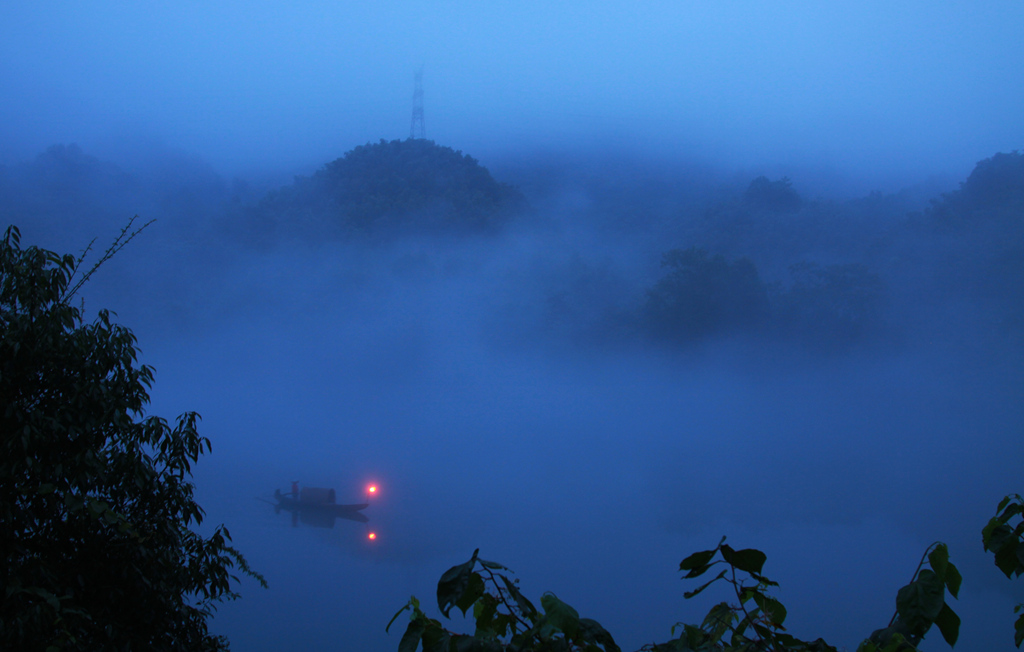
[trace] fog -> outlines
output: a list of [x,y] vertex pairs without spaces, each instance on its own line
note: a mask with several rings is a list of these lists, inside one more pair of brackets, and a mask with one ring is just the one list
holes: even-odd
[[[980,531],[1004,494],[1021,491],[1024,360],[1024,166],[1015,151],[1024,142],[1021,4],[831,4],[519,4],[486,9],[454,3],[309,4],[298,10],[270,4],[5,8],[1,10],[0,217],[21,228],[22,242],[76,255],[94,239],[93,261],[134,214],[152,223],[94,275],[82,293],[88,315],[107,307],[139,337],[140,361],[156,369],[151,412],[167,418],[195,410],[214,448],[195,468],[196,491],[210,527],[222,522],[270,589],[243,580],[240,600],[221,606],[211,626],[238,650],[397,649],[402,629],[383,632],[390,617],[415,593],[432,616],[436,580],[475,550],[514,569],[528,598],[549,590],[607,628],[625,651],[668,640],[673,623],[700,622],[719,594],[684,600],[678,561],[719,541],[764,550],[793,634],[851,649],[892,617],[896,597],[930,543],[945,540],[965,579],[956,609],[964,649],[1011,649],[1013,608],[1024,596],[981,549]],[[385,212],[386,224],[354,231],[316,195],[331,163],[361,145],[407,138],[415,70],[423,67],[427,138],[477,158],[512,197],[486,228],[444,229],[431,209]],[[266,503],[297,480],[304,487],[334,487],[340,503],[361,502],[369,482],[379,486],[362,523],[340,520],[331,528],[309,527]],[[697,301],[689,286],[724,287],[714,320],[694,321],[672,301]],[[934,630],[923,647],[948,648]]]
[[842,177],[862,194],[888,183],[891,192],[928,174],[966,175],[975,161],[1021,142],[1024,130],[1017,116],[1024,97],[1018,68],[1024,48],[1016,32],[1024,11],[1017,2],[934,4],[918,1],[894,5],[883,2],[837,3],[810,8],[798,2],[690,3],[522,3],[481,6],[457,2],[304,3],[299,9],[268,2],[181,3],[159,7],[112,1],[95,8],[43,2],[0,9],[0,77],[7,99],[0,107],[0,162],[22,161],[54,143],[75,142],[106,159],[145,159],[155,147],[198,153],[227,175],[309,172],[358,143],[408,136],[413,71],[424,67],[427,137],[486,159],[510,149],[556,145],[572,150],[614,144],[646,153],[697,155],[733,165],[818,169]]

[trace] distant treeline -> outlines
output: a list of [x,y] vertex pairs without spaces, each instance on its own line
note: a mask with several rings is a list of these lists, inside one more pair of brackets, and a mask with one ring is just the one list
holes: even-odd
[[608,268],[575,264],[564,271],[572,280],[562,282],[539,320],[541,330],[551,327],[578,340],[646,340],[680,347],[723,336],[743,336],[793,341],[815,349],[841,349],[870,342],[921,336],[921,332],[972,317],[984,320],[992,331],[1024,342],[1024,156],[1015,152],[982,160],[959,189],[932,200],[923,211],[900,211],[901,199],[876,193],[866,198],[844,202],[803,199],[787,179],[755,178],[745,191],[712,205],[700,214],[681,214],[664,232],[663,242],[677,244],[661,254],[660,266],[646,286],[630,294],[604,295],[594,286],[610,288]]
[[[835,350],[878,340],[918,337],[962,319],[984,319],[989,331],[1024,341],[1024,155],[1004,152],[980,162],[958,189],[924,203],[901,193],[842,201],[804,198],[791,181],[760,176],[743,185],[651,164],[651,172],[613,166],[586,171],[582,192],[590,203],[556,216],[549,197],[563,191],[554,160],[520,174],[537,186],[529,202],[516,187],[498,181],[474,158],[427,140],[407,139],[363,145],[290,184],[265,192],[242,180],[226,182],[202,162],[182,157],[151,166],[147,177],[95,159],[74,146],[54,145],[32,162],[0,168],[0,214],[53,247],[79,247],[131,214],[158,218],[185,241],[273,248],[279,243],[400,242],[409,235],[440,238],[431,252],[445,256],[444,238],[501,234],[511,226],[549,240],[530,257],[509,258],[507,304],[493,319],[511,338],[570,340],[581,345],[641,342],[679,348],[721,337],[765,337]],[[558,228],[594,234],[571,245],[555,233]]]

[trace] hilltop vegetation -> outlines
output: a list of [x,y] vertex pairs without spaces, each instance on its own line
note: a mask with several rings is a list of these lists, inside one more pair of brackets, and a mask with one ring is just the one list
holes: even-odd
[[487,169],[470,156],[427,140],[415,139],[384,141],[360,146],[326,165],[310,177],[297,177],[294,184],[269,194],[257,207],[255,219],[262,229],[352,235],[441,232],[494,232],[516,211],[524,206],[523,196],[511,186],[495,181]]

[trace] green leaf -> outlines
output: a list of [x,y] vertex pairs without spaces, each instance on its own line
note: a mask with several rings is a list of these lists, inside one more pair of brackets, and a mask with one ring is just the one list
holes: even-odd
[[941,609],[935,620],[935,624],[939,629],[945,641],[952,647],[957,642],[960,624],[960,618],[947,604],[943,604]]
[[1010,579],[1018,568],[1019,562],[1017,555],[1017,549],[1020,544],[1014,545],[1013,540],[1005,540],[995,554],[995,565]]
[[498,641],[491,639],[481,639],[475,636],[471,636],[459,634],[451,636],[448,650],[452,652],[501,652],[503,647]]
[[425,627],[424,623],[420,618],[411,620],[398,645],[398,652],[416,652],[423,634]]
[[753,608],[744,614],[743,618],[739,620],[738,624],[733,630],[733,635],[731,640],[732,646],[739,646],[747,639],[744,634],[748,626],[754,624],[760,613],[760,608]]
[[702,585],[693,591],[689,591],[684,593],[684,599],[689,599],[697,595],[703,591],[709,586],[720,579],[726,575],[727,570],[722,570],[716,577]]
[[[727,537],[723,535],[719,543],[714,549],[706,551],[702,551],[694,553],[689,556],[680,563],[680,570],[686,570],[693,567],[707,563],[714,555],[725,541]],[[704,559],[695,562],[691,560],[697,560],[703,557]]]
[[423,652],[449,652],[451,635],[437,621],[427,620],[421,637],[423,648]]
[[536,618],[537,612],[536,608],[519,590],[513,581],[504,575],[500,575],[504,585],[507,590],[512,597],[519,609],[526,617],[532,621]]
[[602,646],[606,652],[621,652],[620,648],[614,641],[610,633],[595,620],[587,618],[582,618],[579,620],[580,630],[580,638],[584,641],[592,641]]
[[498,563],[481,559],[478,559],[479,563],[484,567],[493,570],[503,570],[508,571],[508,568]]
[[476,572],[470,574],[469,581],[465,589],[459,597],[455,604],[462,612],[464,616],[467,612],[480,597],[484,595],[485,585],[483,578]]
[[938,578],[933,571],[925,569],[920,571],[917,579],[899,590],[897,596],[897,611],[900,618],[909,628],[912,635],[923,636],[934,622],[944,605],[943,584]]
[[494,616],[493,622],[494,630],[496,636],[505,636],[510,633],[515,634],[517,630],[517,622],[512,615],[499,612]]
[[940,579],[944,579],[949,556],[947,545],[940,543],[928,554],[929,563],[932,569]]
[[746,549],[735,551],[727,545],[722,545],[721,550],[723,558],[727,563],[742,571],[753,574],[759,574],[761,571],[766,560],[766,555],[761,551],[754,549]]
[[753,596],[754,601],[766,616],[768,616],[774,625],[780,629],[784,629],[782,626],[788,614],[784,605],[776,599],[759,592],[755,592]]
[[1006,522],[1015,515],[1020,514],[1024,509],[1024,503],[1019,495],[1011,495],[1004,498],[1000,503],[996,511],[1000,513],[999,517],[1002,522]]
[[690,579],[700,576],[710,568],[709,562],[714,556],[719,549],[696,552],[692,554],[679,563],[679,571],[689,571],[684,577],[684,579]]
[[[993,551],[997,548],[996,543],[993,538],[999,528],[1004,526],[1005,524],[995,517],[992,517],[983,529],[982,531],[983,545],[983,549],[987,551]],[[1010,531],[1008,527],[1006,527],[1006,533]]]
[[774,636],[775,641],[782,646],[783,650],[799,650],[807,652],[838,652],[836,648],[828,644],[824,639],[820,638],[807,642],[785,633],[776,633]]
[[1015,635],[1014,639],[1016,647],[1019,648],[1024,640],[1024,613],[1015,621]]
[[1000,502],[997,507],[997,513],[1000,512],[1009,504],[1013,497],[1013,495],[1006,495]]
[[437,586],[437,601],[439,609],[445,617],[449,617],[449,612],[452,606],[456,606],[469,586],[478,555],[479,549],[476,549],[470,560],[447,570],[440,579]]
[[562,633],[571,640],[575,640],[579,636],[580,620],[578,612],[572,607],[559,599],[552,592],[546,592],[541,599],[541,604],[547,619],[547,623]]
[[993,551],[997,551],[1003,547],[1008,541],[1012,539],[1013,531],[1010,526],[1004,523],[999,523],[991,530],[987,549]]
[[947,567],[945,582],[947,588],[949,592],[954,598],[958,598],[958,592],[962,582],[962,577],[957,568],[954,564],[950,562]]
[[473,613],[476,624],[476,630],[475,635],[482,637],[503,635],[505,631],[499,631],[495,621],[499,600],[493,595],[489,594],[485,594],[473,606]]
[[714,642],[720,641],[722,637],[737,620],[738,617],[734,609],[725,601],[714,606],[710,609],[703,622],[702,627],[710,636]]

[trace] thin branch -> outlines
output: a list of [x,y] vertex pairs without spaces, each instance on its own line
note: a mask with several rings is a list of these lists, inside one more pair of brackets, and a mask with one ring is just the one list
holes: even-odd
[[[134,231],[130,231],[138,215],[134,215],[121,230],[119,234],[97,262],[69,289],[65,291],[61,298],[64,302],[75,295],[82,286],[97,270],[103,264],[115,255],[146,228],[153,223],[155,219],[147,222]],[[74,265],[69,281],[74,277],[85,257],[91,249],[95,238],[85,249]]]
[[[740,590],[741,584],[736,578],[736,568],[730,564],[732,577],[731,582],[734,588],[740,608],[743,612],[745,617],[744,619],[750,626],[753,630],[753,620],[750,614],[747,610]],[[735,634],[736,628],[731,628]]]
[[531,626],[517,615],[516,610],[506,599],[505,592],[495,578],[493,571],[485,566],[481,568],[487,573],[489,581],[493,584],[497,591],[499,599],[508,611],[510,616],[525,630],[529,630]]

